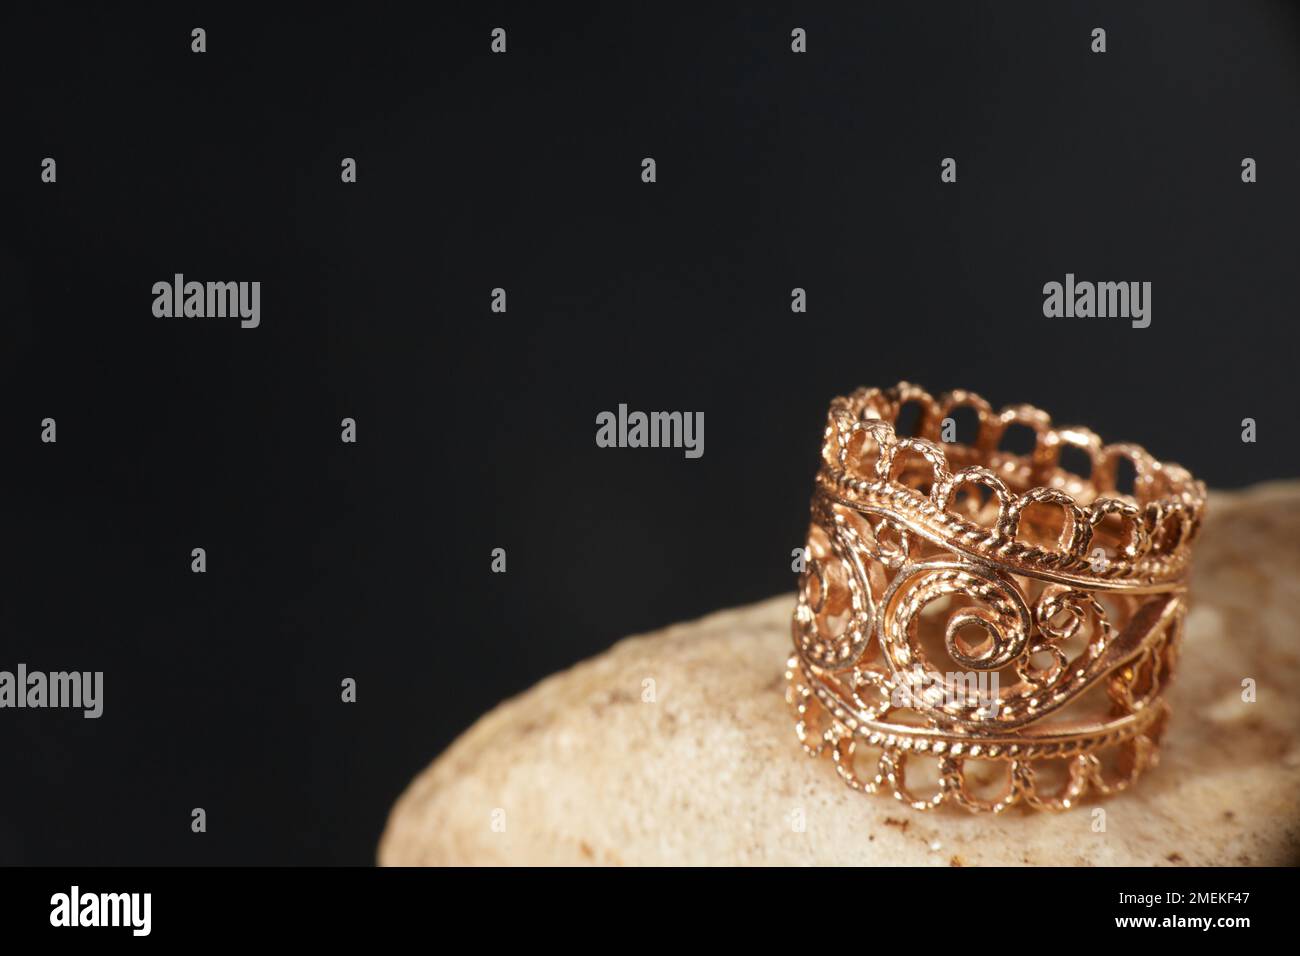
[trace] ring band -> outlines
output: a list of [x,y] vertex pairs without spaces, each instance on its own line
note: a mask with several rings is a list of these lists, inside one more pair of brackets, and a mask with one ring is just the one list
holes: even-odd
[[[793,626],[794,652],[787,663],[787,699],[794,710],[797,736],[811,756],[828,753],[846,784],[865,793],[885,792],[919,810],[953,802],[971,811],[1000,812],[1021,802],[1038,809],[1066,810],[1091,791],[1104,796],[1127,788],[1155,761],[1170,711],[1163,695],[1175,668],[1184,619],[1190,553],[1205,514],[1205,486],[1177,464],[1161,463],[1133,444],[1104,445],[1088,428],[1053,427],[1047,413],[1026,404],[995,411],[974,392],[954,391],[935,399],[918,387],[902,382],[892,389],[861,389],[830,404]],[[954,413],[972,409],[978,431],[966,444],[956,441]],[[1021,453],[999,449],[1014,426],[1032,432],[1032,449]],[[899,413],[910,405],[918,408],[914,438],[895,434]],[[1116,488],[1124,461],[1132,465],[1132,491]],[[1082,463],[1067,471],[1061,455],[1068,449]]]

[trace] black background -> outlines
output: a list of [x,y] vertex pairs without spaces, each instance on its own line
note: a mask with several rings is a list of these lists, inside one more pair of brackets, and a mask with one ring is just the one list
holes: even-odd
[[[0,440],[6,452],[0,668],[104,670],[105,714],[97,721],[66,711],[0,711],[0,863],[369,863],[390,803],[414,773],[491,705],[626,635],[792,589],[790,550],[801,544],[826,401],[862,383],[975,388],[996,405],[1024,400],[1185,465],[1219,488],[1294,474],[1295,276],[1300,185],[1300,17],[1293,5],[1252,3],[770,5],[742,12],[636,5],[387,11],[376,6],[235,17],[223,5],[5,11],[0,40],[4,93]],[[1069,271],[1084,279],[1153,282],[1153,325],[1138,331],[1119,319],[1044,319],[1041,287]],[[595,415],[618,406],[705,412],[705,454],[595,447]],[[263,323],[153,317],[151,285],[179,271],[189,279],[261,281]],[[509,53],[488,52],[492,27],[508,29]],[[339,442],[341,417],[358,420],[358,444]],[[958,159],[958,184],[939,182],[942,157]],[[790,313],[792,287],[808,289],[808,314]],[[358,704],[339,702],[342,678],[358,679]],[[1242,157],[1258,159],[1259,183],[1240,182]],[[488,311],[494,286],[507,288],[509,313]],[[58,444],[39,442],[43,417],[58,419]],[[358,159],[358,183],[340,183],[342,157]],[[208,573],[190,573],[191,548],[207,548]],[[808,30],[808,54],[789,52],[793,27]],[[492,548],[508,549],[508,573],[489,572]],[[1094,26],[1108,29],[1108,53],[1089,52]],[[191,833],[190,808],[206,808],[209,832]],[[190,53],[192,27],[207,29],[208,53]],[[58,160],[58,183],[39,182],[43,157]],[[1239,440],[1245,416],[1259,420],[1257,444]],[[640,182],[644,156],[658,160],[658,183]]]

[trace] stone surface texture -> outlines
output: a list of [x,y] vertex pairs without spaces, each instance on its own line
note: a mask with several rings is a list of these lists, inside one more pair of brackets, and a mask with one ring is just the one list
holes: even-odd
[[[829,760],[808,758],[796,742],[783,694],[793,596],[786,595],[621,641],[605,653],[549,678],[485,715],[413,781],[392,810],[378,853],[384,865],[708,865],[1279,865],[1300,860],[1300,481],[1212,495],[1194,566],[1191,605],[1178,675],[1170,694],[1175,712],[1160,763],[1126,793],[1054,815],[1018,807],[995,818],[948,807],[922,814],[885,795],[861,796],[840,783]],[[1092,807],[1106,808],[1106,832],[1094,831]],[[1256,702],[1241,699],[1245,678],[1256,681]]]

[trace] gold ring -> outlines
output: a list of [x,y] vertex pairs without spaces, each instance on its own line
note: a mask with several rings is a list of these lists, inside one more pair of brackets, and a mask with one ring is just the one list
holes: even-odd
[[[1106,445],[1086,427],[1054,427],[1045,411],[1021,404],[996,411],[974,392],[954,391],[935,399],[918,387],[902,382],[892,389],[864,389],[831,402],[815,487],[786,678],[798,738],[811,755],[829,754],[840,777],[857,791],[886,793],[919,810],[953,802],[971,811],[1000,812],[1022,802],[1037,809],[1066,810],[1091,791],[1104,796],[1127,788],[1155,761],[1170,711],[1163,695],[1174,672],[1186,609],[1186,586],[1191,550],[1203,520],[1206,488],[1179,465],[1157,461],[1135,444]],[[974,435],[956,440],[956,414],[974,419]],[[900,412],[916,410],[912,436],[899,435]],[[1003,449],[1013,428],[1023,432],[1029,448]],[[1131,471],[1131,488],[1121,488],[1120,468]]]

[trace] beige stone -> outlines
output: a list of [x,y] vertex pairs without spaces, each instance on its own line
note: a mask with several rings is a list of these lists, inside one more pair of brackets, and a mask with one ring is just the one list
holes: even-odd
[[[790,595],[621,641],[608,651],[540,683],[485,715],[410,785],[393,809],[378,852],[381,864],[765,864],[968,865],[991,864],[1126,865],[1295,863],[1300,851],[1300,481],[1213,495],[1195,566],[1183,659],[1170,697],[1176,710],[1160,764],[1127,793],[1056,815],[1015,808],[1002,816],[973,815],[953,806],[920,814],[883,795],[862,796],[842,785],[828,761],[808,758],[795,741],[783,696],[782,665],[790,647]],[[1091,807],[1106,808],[1106,832],[1093,832]],[[1242,681],[1256,681],[1257,702],[1242,702]],[[802,812],[804,832],[791,826],[794,812]],[[654,702],[643,700],[651,680]]]

